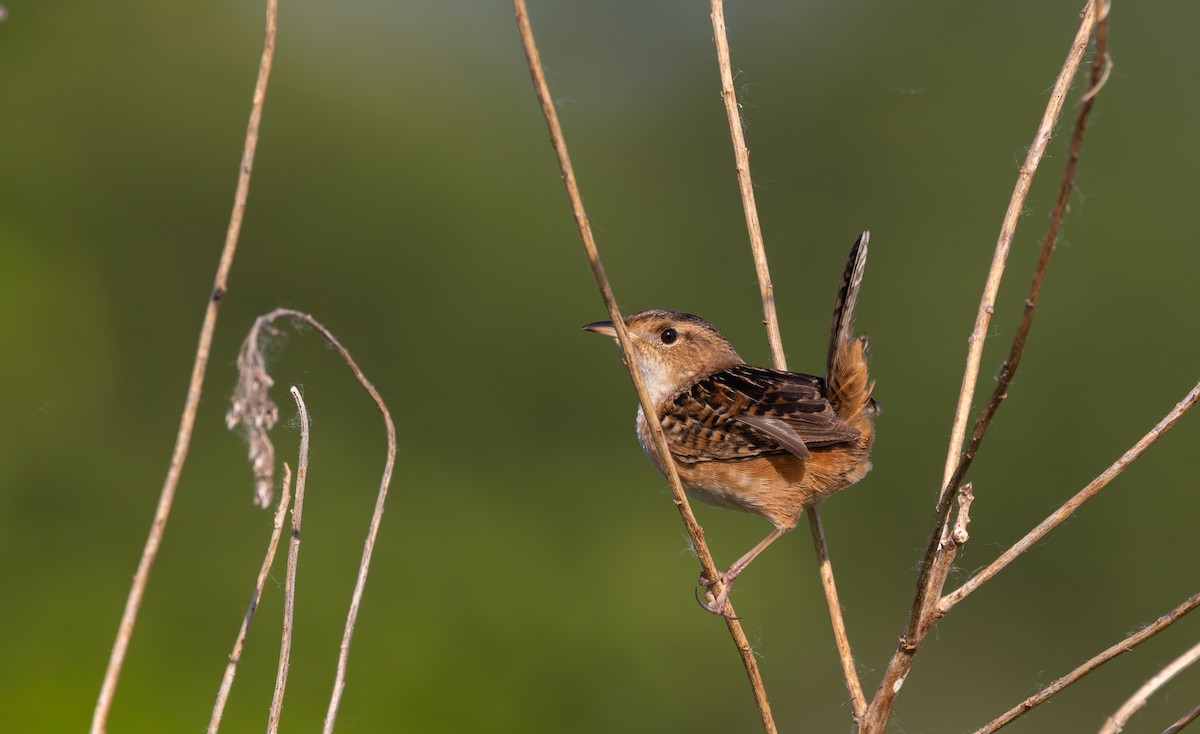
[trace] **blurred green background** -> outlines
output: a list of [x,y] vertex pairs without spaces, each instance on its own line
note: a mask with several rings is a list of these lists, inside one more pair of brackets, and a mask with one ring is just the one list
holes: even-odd
[[[759,726],[742,670],[723,625],[692,600],[696,569],[664,482],[643,458],[633,436],[634,397],[613,345],[577,329],[604,316],[566,204],[507,2],[282,2],[278,50],[242,241],[221,314],[194,442],[112,712],[111,732],[202,731],[269,532],[270,514],[254,507],[244,444],[222,426],[237,347],[255,316],[281,304],[311,312],[342,338],[388,401],[399,423],[400,463],[359,622],[339,731],[752,732]],[[259,2],[9,2],[0,31],[0,546],[4,585],[0,728],[9,731],[84,731],[171,451],[202,314],[227,222],[264,23]],[[792,368],[820,370],[833,295],[848,247],[864,227],[874,234],[858,324],[871,334],[881,416],[872,475],[826,504],[823,514],[864,687],[873,692],[903,625],[939,479],[971,322],[1010,189],[1076,25],[1081,2],[827,2],[732,2],[727,12],[759,203]],[[952,584],[987,562],[1120,455],[1200,379],[1194,219],[1200,152],[1194,37],[1200,4],[1115,3],[1111,44],[1116,66],[1093,116],[1071,209],[1022,370],[976,466],[973,534]],[[532,1],[530,11],[607,269],[626,311],[661,305],[700,313],[722,327],[749,362],[769,361],[721,104],[707,3]],[[1095,501],[938,625],[898,700],[894,732],[961,732],[974,728],[1197,590],[1195,457],[1200,416],[1189,416]],[[310,333],[290,336],[273,368],[281,405],[290,384],[302,385],[315,421],[285,731],[318,732],[384,449],[380,419],[330,351]],[[780,542],[744,575],[733,597],[758,652],[782,732],[849,732],[851,721],[805,529]],[[1011,727],[1014,732],[1092,731],[1139,684],[1197,638],[1200,620],[1187,619]],[[985,355],[981,394],[1007,351],[1065,156],[1065,137],[1054,140],[1023,217]],[[283,564],[268,584],[223,731],[261,731],[274,679]],[[768,530],[762,519],[698,508],[719,563],[728,563]],[[1196,703],[1200,672],[1173,681],[1137,719],[1137,731],[1157,731]],[[275,433],[280,460],[294,461],[297,433],[288,406]]]

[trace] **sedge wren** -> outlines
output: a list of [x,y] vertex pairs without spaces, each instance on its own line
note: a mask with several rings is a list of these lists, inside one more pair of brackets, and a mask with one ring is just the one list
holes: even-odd
[[[772,542],[796,526],[804,510],[862,479],[871,467],[869,456],[874,437],[873,419],[879,411],[865,358],[867,336],[853,334],[853,318],[866,260],[869,232],[864,232],[853,246],[835,301],[825,377],[748,366],[718,329],[698,316],[671,310],[649,309],[624,318],[638,367],[666,438],[673,463],[688,495],[708,504],[760,515],[772,523],[775,529],[722,573],[723,590],[716,599],[710,592],[708,610],[722,615],[734,579]],[[636,431],[643,450],[661,473],[664,465],[652,439],[646,416],[639,406]],[[585,325],[584,330],[616,338],[613,322],[603,321]],[[711,587],[716,581],[702,577],[701,584]]]

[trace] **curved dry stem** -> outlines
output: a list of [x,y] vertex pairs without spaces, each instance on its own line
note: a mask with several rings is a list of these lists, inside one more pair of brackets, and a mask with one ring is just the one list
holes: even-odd
[[975,731],[974,734],[990,734],[1000,729],[1051,698],[1068,686],[1076,682],[1108,661],[1134,648],[1157,634],[1192,611],[1200,605],[1200,594],[1196,594],[1148,626],[1126,637],[1085,662],[1066,675],[1054,681],[1034,695],[1026,699],[989,723]]
[[[656,415],[636,363],[636,358],[622,317],[603,267],[578,187],[564,137],[545,77],[524,0],[514,0],[515,15],[536,94],[548,126],[552,142],[573,213],[589,263],[605,306],[616,332],[623,359],[635,388],[641,407],[646,415]],[[765,731],[772,732],[776,730],[760,672],[749,641],[736,617],[732,604],[726,604],[725,621],[747,673]],[[665,462],[664,469],[676,504],[694,549],[708,578],[719,579],[719,574],[705,540],[703,532],[690,506],[672,462]],[[660,424],[652,420],[647,422],[655,445],[661,456],[670,455]],[[720,593],[720,583],[713,587],[714,593]]]
[[292,524],[286,572],[283,623],[277,677],[269,713],[268,734],[277,734],[280,720],[289,669],[291,643],[294,624],[295,592],[304,495],[309,456],[310,419],[299,389],[292,385],[290,392],[298,408],[301,421],[301,432],[295,493],[295,504],[292,514]]
[[257,577],[254,591],[238,632],[224,672],[208,727],[208,734],[217,734],[224,709],[228,699],[251,623],[261,598],[267,577],[273,564],[290,501],[291,470],[286,461],[283,465],[284,476],[282,480],[280,501],[275,514],[272,532],[264,559]]
[[151,571],[163,538],[181,473],[189,448],[216,325],[219,303],[226,292],[228,279],[236,251],[246,204],[264,103],[275,47],[277,24],[277,0],[267,0],[265,38],[240,165],[234,203],[224,245],[205,312],[187,394],[173,452],[149,533],[129,592],[93,715],[90,734],[102,734],[105,730],[115,691]]
[[381,396],[359,367],[350,354],[326,328],[310,316],[299,315],[320,332],[337,350],[373,401],[380,412],[385,424],[387,447],[386,460],[366,538],[339,649],[339,654],[334,686],[322,729],[325,734],[331,734],[346,684],[349,651],[368,575],[374,547],[380,526],[395,463],[397,450],[396,431],[394,421]]
[[1002,570],[1058,525],[1074,514],[1081,505],[1093,497],[1115,478],[1178,421],[1200,398],[1200,383],[1197,383],[1187,395],[1152,429],[1103,472],[994,561],[954,591],[946,595],[938,604],[939,613],[944,613]]
[[[257,429],[265,422],[264,417],[277,415],[277,408],[266,392],[273,382],[266,371],[261,342],[263,331],[278,333],[272,322],[285,317],[302,321],[318,331],[338,353],[375,404],[384,420],[387,446],[386,460],[366,538],[340,646],[334,685],[324,723],[324,732],[332,731],[345,687],[350,647],[361,603],[394,469],[397,450],[395,425],[390,412],[376,388],[367,378],[353,357],[330,330],[309,314],[289,308],[278,308],[256,319],[241,347],[238,360],[239,380],[233,396],[227,422],[231,429],[241,425],[250,438],[250,457],[274,454],[267,431]],[[261,467],[255,462],[256,492],[260,497],[263,484],[271,481],[272,466]]]
[[[739,108],[733,83],[731,59],[724,16],[724,0],[711,0],[711,17],[721,82],[721,94],[726,112],[734,154],[736,171],[752,254],[760,289],[764,318],[774,368],[786,371],[787,365],[775,306],[773,288],[755,200],[749,162],[749,151],[745,142]],[[850,694],[856,721],[865,713],[866,702],[854,662],[818,506],[807,508],[806,513],[817,558],[819,574],[847,689]]]
[[923,558],[909,621],[860,727],[861,732],[884,732],[895,698],[910,670],[916,653],[938,614],[938,602],[958,546],[949,541],[949,521],[955,495],[955,488],[967,421],[978,377],[983,345],[1016,226],[1033,178],[1062,109],[1071,82],[1080,64],[1091,34],[1102,13],[1099,0],[1093,0],[1088,5],[1062,68],[1052,89],[1049,100],[1017,179],[1002,225],[968,345],[968,355],[951,434],[943,478],[927,548]]
[[1130,718],[1147,703],[1149,697],[1174,677],[1200,659],[1200,643],[1198,643],[1166,666],[1140,687],[1114,714],[1107,718],[1098,734],[1116,734],[1122,731]]

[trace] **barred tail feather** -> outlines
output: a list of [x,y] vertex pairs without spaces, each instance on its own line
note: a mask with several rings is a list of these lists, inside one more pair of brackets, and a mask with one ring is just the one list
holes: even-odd
[[833,312],[828,359],[828,376],[832,377],[835,372],[835,364],[839,357],[840,346],[850,340],[858,294],[864,273],[870,235],[869,231],[864,231],[857,240],[851,250],[845,271],[836,296]]
[[870,233],[864,230],[852,248],[834,304],[827,367],[828,386],[839,414],[845,419],[857,416],[868,404],[873,386],[869,381],[865,356],[867,341],[866,336],[854,337],[852,333],[857,300],[865,269]]

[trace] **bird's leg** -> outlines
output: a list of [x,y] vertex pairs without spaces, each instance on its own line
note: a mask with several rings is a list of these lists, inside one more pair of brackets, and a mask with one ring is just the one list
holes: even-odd
[[[708,611],[721,616],[726,616],[725,609],[734,582],[739,574],[760,554],[772,543],[790,529],[785,527],[775,529],[730,566],[726,571],[720,573],[717,580],[709,579],[705,573],[701,573],[700,584],[706,588],[705,596],[709,602],[700,604]],[[722,588],[719,594],[713,594],[711,587],[719,580],[722,584]]]

